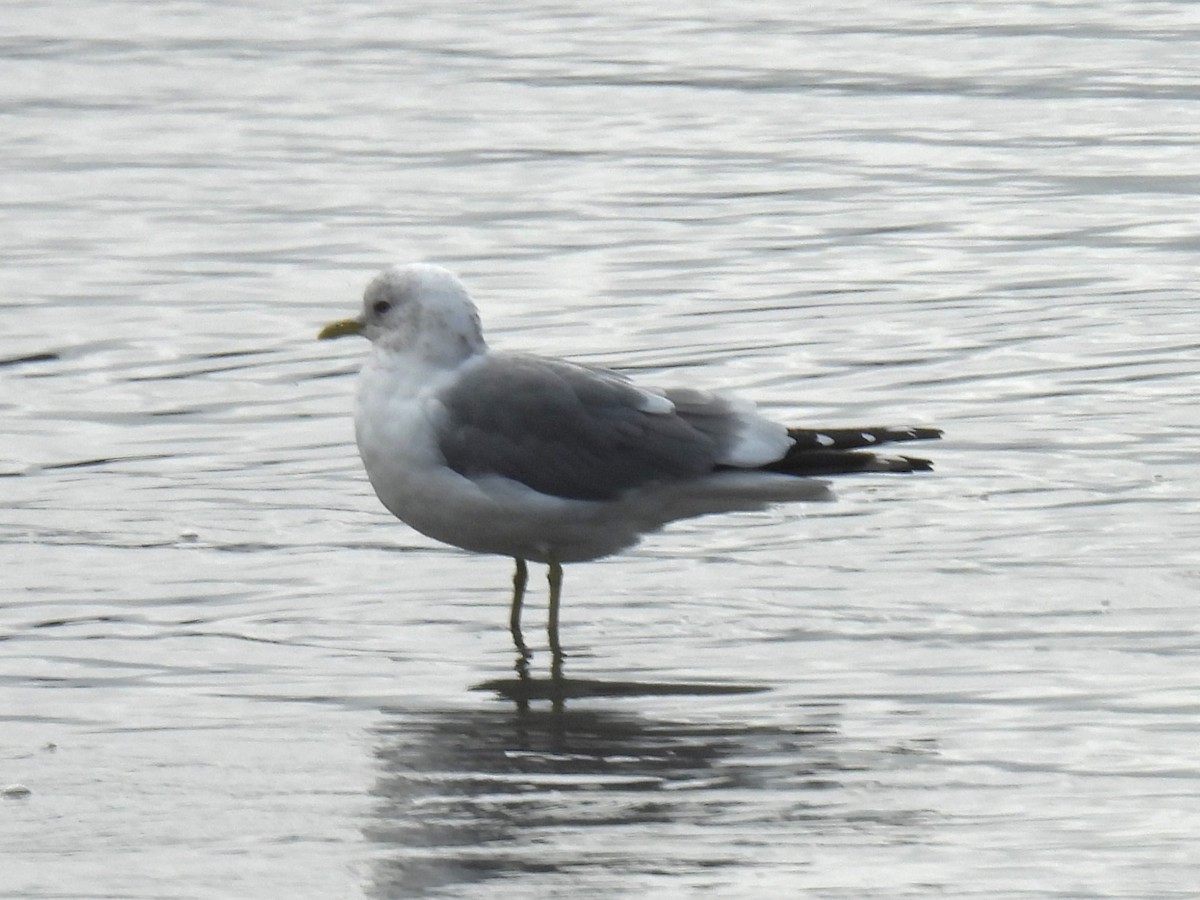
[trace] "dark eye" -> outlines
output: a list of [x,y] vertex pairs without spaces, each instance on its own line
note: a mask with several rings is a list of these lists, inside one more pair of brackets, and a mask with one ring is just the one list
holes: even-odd
[[390,310],[391,305],[388,301],[382,300],[378,300],[372,306],[372,311],[378,316],[382,316]]

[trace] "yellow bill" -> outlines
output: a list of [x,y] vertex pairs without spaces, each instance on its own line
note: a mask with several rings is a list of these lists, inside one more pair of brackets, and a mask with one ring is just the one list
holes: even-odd
[[325,340],[351,335],[363,335],[364,323],[357,319],[344,319],[331,322],[324,326],[317,335],[318,339]]

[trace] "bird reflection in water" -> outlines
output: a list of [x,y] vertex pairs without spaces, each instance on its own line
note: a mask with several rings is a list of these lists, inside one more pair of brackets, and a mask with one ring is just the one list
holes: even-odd
[[622,681],[569,678],[564,673],[564,654],[559,650],[553,652],[549,678],[537,678],[530,674],[531,653],[520,643],[515,664],[516,678],[489,680],[473,686],[473,690],[491,691],[515,703],[518,711],[527,711],[532,701],[548,701],[554,710],[562,711],[569,699],[672,696],[714,696],[759,693],[769,689],[764,685],[728,683]]
[[[795,854],[796,827],[807,831],[845,812],[830,794],[861,762],[844,760],[838,706],[829,702],[800,707],[789,725],[723,721],[710,700],[687,701],[683,685],[648,685],[528,679],[520,695],[528,705],[536,691],[548,688],[575,697],[659,692],[681,696],[665,702],[676,712],[656,721],[644,713],[596,709],[594,704],[536,705],[517,712],[501,707],[386,711],[389,720],[377,729],[375,810],[364,830],[369,841],[386,848],[375,866],[366,892],[375,897],[417,896],[504,879],[515,887],[529,879],[550,892],[574,884],[621,895],[619,886],[648,871],[728,872],[729,879],[767,854]],[[731,826],[742,837],[730,842],[697,841],[698,829],[721,831]]]

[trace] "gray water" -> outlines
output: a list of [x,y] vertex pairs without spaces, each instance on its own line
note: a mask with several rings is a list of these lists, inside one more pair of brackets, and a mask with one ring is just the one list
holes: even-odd
[[[686,15],[660,3],[387,3],[5,2],[0,39],[0,411],[0,561],[0,786],[24,786],[0,798],[0,896],[16,898],[407,897],[1194,897],[1200,884],[1200,492],[1196,480],[1200,314],[1195,288],[1200,232],[1200,15],[1190,2],[1001,2],[713,3]],[[843,480],[838,503],[686,522],[616,558],[567,568],[563,622],[567,675],[593,695],[520,706],[485,684],[514,676],[505,622],[511,563],[438,546],[393,520],[371,495],[354,451],[349,407],[363,344],[313,340],[323,322],[353,313],[366,278],[386,263],[431,258],[459,271],[479,301],[492,344],[620,367],[647,382],[735,390],[791,422],[936,424],[946,429],[930,476]],[[545,612],[541,571],[527,612],[531,640]],[[532,666],[544,678],[544,639]]]

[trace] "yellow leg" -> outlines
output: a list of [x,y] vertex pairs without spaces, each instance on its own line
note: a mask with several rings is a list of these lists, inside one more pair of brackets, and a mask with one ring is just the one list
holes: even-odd
[[561,645],[559,639],[559,612],[563,574],[562,565],[556,561],[552,560],[548,563],[549,599],[548,634],[550,647],[553,657],[560,658],[562,654]]
[[520,622],[521,618],[523,600],[527,582],[528,573],[526,561],[518,557],[515,560],[516,566],[513,578],[513,595],[510,610],[510,630],[515,645],[520,653],[524,656],[528,656],[528,650],[523,640]]

